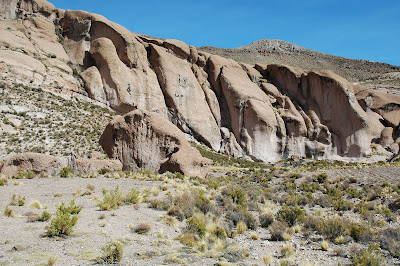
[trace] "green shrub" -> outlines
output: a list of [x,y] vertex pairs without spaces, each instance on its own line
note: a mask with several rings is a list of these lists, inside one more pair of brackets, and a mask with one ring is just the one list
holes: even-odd
[[284,205],[281,210],[277,213],[277,216],[278,220],[284,221],[288,223],[290,225],[288,226],[293,226],[299,223],[300,223],[304,222],[305,216],[305,211],[299,207],[295,206],[290,206]]
[[227,197],[231,199],[233,203],[245,207],[247,206],[247,202],[245,194],[242,189],[237,188],[233,187],[227,187],[229,188],[225,188],[222,192],[222,195]]
[[204,215],[199,213],[194,215],[186,221],[186,230],[193,233],[197,234],[200,238],[203,238],[205,235],[207,230],[206,229],[206,219]]
[[72,176],[72,172],[70,167],[68,166],[63,168],[62,167],[60,174],[61,177],[65,178],[70,177]]
[[328,177],[327,173],[322,173],[316,177],[318,178],[316,179],[318,183],[323,183],[327,181]]
[[110,192],[103,188],[102,192],[104,197],[102,202],[98,203],[97,206],[100,207],[101,210],[107,210],[116,209],[120,206],[123,205],[122,197],[122,193],[119,191],[119,187],[118,186],[114,189],[116,190],[110,190]]
[[8,184],[8,179],[3,177],[1,178],[0,179],[0,186],[4,186]]
[[51,237],[56,236],[67,236],[73,232],[73,226],[75,226],[78,220],[77,214],[82,210],[81,206],[76,206],[74,201],[70,201],[72,202],[66,207],[64,202],[59,206],[57,208],[56,217],[51,220],[51,223],[45,236]]
[[333,240],[338,237],[341,236],[349,234],[347,229],[350,225],[350,221],[343,219],[345,218],[338,217],[334,217],[326,220],[320,219],[318,223],[316,224],[315,229],[321,234],[327,238],[331,240]]
[[123,197],[122,201],[125,203],[131,204],[135,204],[139,202],[139,196],[140,192],[137,190],[133,188],[132,189],[132,190],[125,195]]
[[210,200],[203,195],[201,194],[199,194],[195,199],[195,205],[199,210],[205,214],[208,212],[212,209],[212,204]]
[[103,255],[99,258],[98,259],[99,262],[103,262],[113,264],[121,261],[122,260],[123,252],[123,246],[120,241],[115,241],[117,242],[110,243],[101,248],[102,253]]
[[46,211],[43,211],[41,216],[39,220],[39,221],[44,222],[50,220],[51,216],[52,215],[48,212]]

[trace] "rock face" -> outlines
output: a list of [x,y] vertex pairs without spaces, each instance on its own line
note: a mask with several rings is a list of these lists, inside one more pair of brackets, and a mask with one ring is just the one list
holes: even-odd
[[131,170],[146,169],[155,172],[180,172],[189,176],[205,176],[208,171],[208,167],[210,163],[209,159],[204,159],[197,150],[190,145],[181,131],[165,118],[156,113],[138,109],[121,116],[115,117],[106,128],[99,142],[110,158],[119,159],[123,165],[123,170]]
[[[63,89],[86,94],[93,99],[110,107],[121,114],[130,114],[113,121],[104,134],[108,136],[113,125],[124,128],[123,138],[113,147],[114,140],[103,138],[104,147],[112,158],[122,159],[124,169],[145,168],[162,172],[166,166],[176,165],[173,171],[190,172],[186,165],[198,167],[192,174],[204,176],[201,159],[196,152],[193,161],[185,162],[181,152],[171,152],[177,147],[184,150],[182,137],[201,142],[218,152],[259,161],[275,161],[291,157],[333,158],[340,159],[345,157],[358,158],[373,155],[374,151],[380,150],[389,157],[399,152],[400,134],[400,97],[381,93],[356,86],[330,71],[307,71],[283,65],[249,65],[200,51],[178,40],[161,40],[137,35],[99,15],[82,11],[60,10],[43,0],[1,0],[0,17],[0,75],[3,82],[11,84],[15,82],[50,89]],[[168,119],[176,128],[165,122],[174,137],[163,151],[159,151],[149,139],[157,139],[156,144],[165,147],[158,137],[144,134],[143,127],[155,132],[160,128],[154,129],[152,123],[161,119]],[[124,134],[134,134],[142,139],[143,145],[129,143],[130,136]],[[145,147],[151,148],[147,155],[139,150]],[[130,125],[124,118],[139,120]],[[178,137],[177,128],[181,131]],[[136,130],[133,126],[141,126]]]
[[0,174],[7,176],[15,176],[21,172],[33,171],[36,174],[44,173],[52,176],[60,174],[62,168],[69,166],[75,174],[81,174],[95,172],[102,169],[107,169],[111,171],[115,171],[122,170],[122,165],[120,161],[116,160],[95,160],[79,159],[75,160],[67,157],[60,157],[37,153],[21,153],[8,158],[0,167]]

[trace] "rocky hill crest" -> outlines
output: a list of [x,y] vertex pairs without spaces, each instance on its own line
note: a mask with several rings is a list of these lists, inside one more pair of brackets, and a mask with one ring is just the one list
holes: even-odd
[[[154,112],[170,121],[185,134],[186,138],[203,143],[218,152],[259,161],[276,161],[294,156],[317,158],[346,158],[372,157],[378,160],[392,157],[399,152],[400,96],[381,93],[364,87],[356,86],[331,71],[311,71],[278,64],[245,64],[213,54],[208,53],[177,40],[162,40],[135,34],[101,16],[83,11],[61,10],[43,0],[1,0],[0,19],[0,72],[2,83],[10,85],[15,83],[57,91],[71,91],[88,96],[99,104],[109,107],[121,114],[140,109]],[[296,50],[302,50],[297,46],[290,46]]]

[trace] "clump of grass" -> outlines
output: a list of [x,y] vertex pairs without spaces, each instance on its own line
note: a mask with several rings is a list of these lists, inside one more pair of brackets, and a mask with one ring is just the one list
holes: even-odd
[[273,263],[273,256],[270,254],[265,255],[267,256],[262,257],[262,260],[265,265],[269,265]]
[[291,235],[288,233],[283,233],[282,235],[282,239],[285,241],[289,241],[291,239]]
[[252,238],[250,239],[256,240],[260,239],[259,238],[257,233],[255,232],[251,232],[250,237]]
[[73,231],[73,226],[75,226],[78,220],[77,214],[82,210],[81,206],[76,206],[74,200],[67,206],[63,203],[57,207],[56,217],[51,220],[51,223],[45,236],[51,237],[56,236],[66,236],[70,235]]
[[38,209],[42,209],[42,205],[41,204],[38,200],[35,200],[33,201],[28,205],[32,208]]
[[325,240],[324,239],[321,243],[321,248],[323,251],[327,251],[329,247],[329,242]]
[[134,228],[135,233],[142,234],[146,234],[151,230],[151,226],[147,223],[141,223]]
[[47,264],[50,265],[54,265],[57,261],[59,259],[55,256],[50,256],[48,259]]
[[14,193],[11,199],[10,205],[13,206],[24,206],[25,204],[25,199],[27,198],[20,196],[22,195],[18,195],[18,199],[17,197]]
[[167,225],[170,226],[175,226],[177,222],[178,222],[176,218],[171,216],[165,216],[162,218],[162,222]]
[[337,236],[339,237],[335,238],[334,242],[336,243],[334,244],[340,245],[345,243],[345,238],[342,236]]
[[293,256],[295,254],[295,250],[293,246],[289,243],[285,244],[284,244],[281,249],[281,254],[282,256],[287,258]]
[[122,243],[118,241],[114,241],[116,242],[109,243],[101,248],[102,254],[102,256],[97,259],[100,262],[112,264],[120,262],[122,260],[123,252],[124,252]]
[[15,215],[12,209],[7,205],[4,211],[4,215],[7,217],[15,217]]
[[237,224],[236,230],[238,234],[242,234],[243,233],[247,230],[247,226],[245,222],[241,221]]
[[207,230],[206,227],[206,218],[204,214],[196,213],[198,214],[193,215],[191,218],[187,219],[186,224],[186,228],[185,230],[196,234],[201,238],[203,238],[205,235]]

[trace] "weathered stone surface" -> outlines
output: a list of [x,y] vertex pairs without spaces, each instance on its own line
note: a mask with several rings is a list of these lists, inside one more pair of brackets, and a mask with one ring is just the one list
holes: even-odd
[[193,72],[189,63],[174,56],[169,53],[163,48],[151,44],[151,64],[155,67],[157,75],[165,96],[168,107],[172,108],[176,113],[171,114],[176,123],[184,132],[194,134],[200,140],[214,149],[218,151],[220,148],[221,137],[219,128],[215,119],[211,112],[204,93]]
[[[274,161],[291,157],[337,158],[337,156],[362,157],[372,152],[371,142],[381,143],[385,150],[385,154],[398,152],[400,115],[400,97],[389,93],[383,93],[360,86],[354,86],[344,79],[329,71],[306,71],[282,65],[249,65],[200,51],[178,40],[165,40],[137,35],[99,15],[81,11],[59,10],[45,0],[1,0],[0,17],[0,77],[5,84],[21,83],[29,86],[83,93],[122,114],[137,108],[158,113],[169,120],[185,133],[186,138],[202,142],[217,151],[235,156],[247,156],[253,160]],[[3,131],[14,129],[2,126]]]
[[0,167],[0,173],[7,176],[14,176],[23,171],[32,171],[37,174],[41,173],[45,173],[49,175],[54,175],[59,174],[62,168],[68,166],[68,158],[61,158],[54,156],[44,154],[36,153],[23,153],[12,156],[6,160]]
[[80,174],[97,172],[97,171],[105,169],[109,171],[118,171],[122,170],[122,163],[118,160],[105,160],[83,159],[77,159],[75,163],[75,173]]
[[202,157],[197,149],[193,148],[186,139],[184,135],[177,127],[157,113],[153,113],[138,109],[123,116],[116,116],[106,128],[100,140],[101,145],[110,158],[115,159],[119,159],[123,165],[123,170],[135,170],[139,169],[157,172],[180,172],[189,176],[200,176],[204,177],[208,171],[209,160]]
[[4,162],[0,167],[0,174],[7,176],[16,176],[18,173],[23,172],[32,171],[37,174],[43,173],[54,176],[60,174],[61,169],[68,166],[76,174],[82,174],[94,172],[103,169],[114,171],[122,170],[122,163],[117,160],[105,160],[83,159],[70,159],[73,157],[60,157],[38,153],[33,153],[29,152],[15,155],[8,158]]

